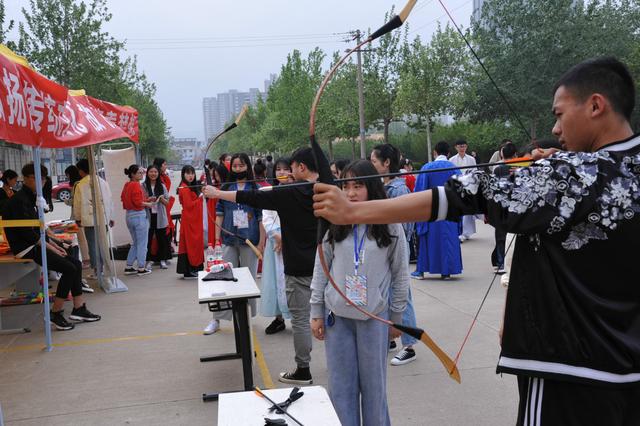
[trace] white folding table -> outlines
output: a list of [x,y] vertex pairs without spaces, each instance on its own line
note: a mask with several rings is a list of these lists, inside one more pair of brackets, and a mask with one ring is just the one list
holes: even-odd
[[[233,310],[233,318],[236,352],[212,356],[199,357],[201,362],[205,362],[234,359],[242,359],[244,383],[244,391],[253,390],[253,372],[252,368],[253,354],[251,339],[250,324],[248,311],[249,307],[248,300],[260,297],[260,292],[248,268],[241,268],[233,268],[233,273],[237,281],[202,281],[208,272],[202,271],[198,272],[198,299],[200,304],[207,304],[212,312],[227,310]],[[209,401],[218,399],[218,393],[214,394],[203,394],[203,401]]]
[[[298,426],[295,422],[284,414],[268,413],[272,404],[254,392],[221,393],[218,408],[218,426],[249,426],[264,425],[264,418],[283,418],[289,425]],[[340,426],[340,422],[326,391],[322,386],[300,387],[304,394],[300,399],[294,402],[287,408],[288,412],[305,426]],[[285,401],[293,388],[282,388],[280,389],[262,390],[268,397],[277,403]]]

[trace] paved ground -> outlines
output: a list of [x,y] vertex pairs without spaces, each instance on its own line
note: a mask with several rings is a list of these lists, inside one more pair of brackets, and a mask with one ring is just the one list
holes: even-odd
[[[181,280],[171,268],[143,277],[124,277],[130,292],[108,295],[99,291],[87,297],[89,308],[103,315],[103,320],[94,324],[83,324],[68,332],[53,332],[55,347],[51,353],[42,352],[42,315],[34,319],[31,334],[0,336],[0,401],[6,425],[211,425],[217,422],[217,402],[203,403],[200,397],[203,392],[238,389],[243,385],[239,360],[200,364],[198,356],[229,351],[233,348],[233,334],[230,324],[224,324],[222,331],[210,337],[200,333],[211,315],[196,303],[196,282]],[[495,366],[499,349],[497,335],[504,297],[504,288],[495,284],[459,363],[462,380],[461,386],[452,381],[434,356],[424,347],[419,347],[417,361],[401,367],[388,367],[388,395],[393,425],[511,425],[515,422],[517,391],[514,377],[495,375]],[[455,355],[492,276],[489,260],[493,234],[492,229],[479,223],[479,233],[463,246],[465,273],[459,278],[445,283],[437,279],[412,282],[418,322],[448,354]],[[276,384],[278,372],[292,367],[292,341],[290,327],[284,333],[266,337],[264,329],[271,319],[256,317],[252,326],[266,365],[254,369],[255,384],[267,387]],[[322,343],[314,342],[312,368],[315,384],[326,385],[326,365]]]

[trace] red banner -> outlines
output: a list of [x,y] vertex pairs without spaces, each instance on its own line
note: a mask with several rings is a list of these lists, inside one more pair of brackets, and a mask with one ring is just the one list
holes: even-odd
[[84,91],[73,91],[50,80],[33,70],[25,59],[15,54],[3,45],[0,45],[0,138],[8,142],[47,148],[68,148],[84,146],[121,138],[128,138],[138,143],[138,113],[134,108],[116,105],[84,95]]

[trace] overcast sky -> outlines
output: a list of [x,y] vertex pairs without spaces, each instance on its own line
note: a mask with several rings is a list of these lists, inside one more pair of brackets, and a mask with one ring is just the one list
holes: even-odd
[[[272,73],[278,73],[289,52],[297,48],[305,54],[317,45],[328,53],[349,47],[342,41],[345,32],[357,29],[377,28],[383,23],[384,15],[394,4],[393,0],[185,0],[176,1],[160,0],[108,0],[108,7],[114,18],[104,28],[119,40],[127,40],[127,50],[130,55],[137,55],[139,66],[157,86],[157,100],[165,116],[174,136],[204,138],[202,107],[202,99],[230,89],[245,91],[251,87],[263,88],[264,80]],[[408,20],[411,39],[418,34],[427,41],[439,22],[445,26],[447,19],[437,0],[419,0]],[[467,27],[472,9],[472,0],[443,0],[459,24]],[[21,7],[28,7],[28,0],[5,0],[7,20],[23,21]],[[396,3],[397,8],[403,7],[404,0]]]

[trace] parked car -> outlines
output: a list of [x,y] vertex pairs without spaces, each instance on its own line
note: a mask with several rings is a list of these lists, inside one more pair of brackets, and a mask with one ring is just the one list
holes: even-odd
[[72,194],[72,187],[69,182],[61,182],[52,187],[52,199],[56,199],[62,202],[64,202],[70,199]]

